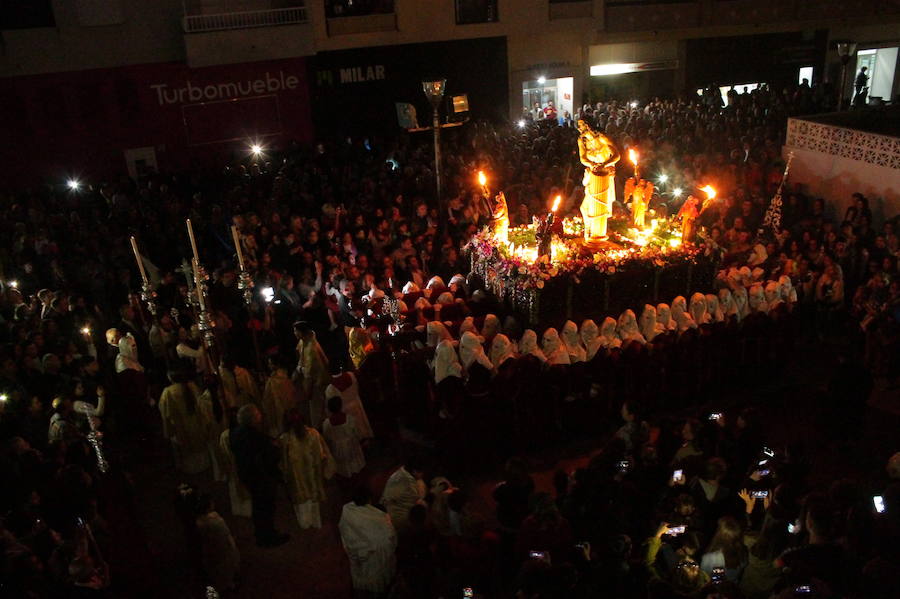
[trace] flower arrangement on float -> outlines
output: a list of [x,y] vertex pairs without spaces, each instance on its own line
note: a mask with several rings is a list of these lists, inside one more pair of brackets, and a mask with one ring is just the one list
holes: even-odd
[[616,246],[587,252],[581,241],[583,226],[580,216],[562,219],[562,234],[553,234],[549,255],[538,255],[537,223],[509,228],[507,241],[498,240],[488,226],[473,236],[464,248],[472,253],[472,262],[486,279],[502,278],[505,282],[505,287],[518,289],[543,288],[548,280],[561,276],[578,276],[589,269],[612,275],[620,270],[636,267],[666,267],[694,259],[702,248],[681,244],[681,232],[676,224],[667,219],[653,219],[648,227],[635,229],[627,218],[610,220],[610,238]]

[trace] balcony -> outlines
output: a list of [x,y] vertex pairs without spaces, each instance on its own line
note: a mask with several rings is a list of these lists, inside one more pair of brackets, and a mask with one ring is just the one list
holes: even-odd
[[216,4],[211,7],[207,4],[206,9],[214,9],[207,14],[199,11],[184,16],[182,20],[187,62],[191,67],[282,59],[315,54],[314,36],[306,7],[302,6],[226,12],[221,11],[236,4]]
[[287,25],[308,23],[306,7],[301,6],[288,8],[211,14],[185,15],[182,20],[184,33],[195,33]]

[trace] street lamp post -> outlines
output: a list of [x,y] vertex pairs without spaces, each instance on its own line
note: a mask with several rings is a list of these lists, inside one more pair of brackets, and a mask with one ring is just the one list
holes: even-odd
[[842,64],[840,85],[838,95],[838,110],[842,110],[845,93],[847,68],[850,59],[856,50],[857,44],[850,42],[837,42],[836,47]]
[[441,206],[442,186],[441,144],[440,137],[441,128],[439,110],[442,99],[445,92],[446,79],[434,79],[423,81],[423,91],[433,107],[433,121],[434,145],[437,204]]

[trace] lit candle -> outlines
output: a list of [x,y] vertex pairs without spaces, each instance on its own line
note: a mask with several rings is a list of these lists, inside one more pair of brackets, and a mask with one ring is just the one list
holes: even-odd
[[638,163],[639,154],[633,148],[628,150],[629,159],[632,163],[634,167],[634,177],[636,181],[640,180],[640,173]]
[[555,198],[551,211],[554,213],[556,213],[561,203],[561,195],[557,195]]
[[148,280],[142,260],[137,244],[135,236],[131,236],[131,243],[132,247],[139,270],[144,284],[146,285],[148,284]]
[[238,260],[240,269],[242,271],[246,270],[245,269],[244,261],[240,242],[240,238],[238,230],[236,226],[232,225],[231,230]]
[[478,181],[482,189],[482,193],[485,198],[490,198],[490,194],[489,190],[487,186],[487,180],[486,176],[483,171],[478,171]]
[[199,264],[199,256],[195,238],[190,218],[186,219],[186,223],[188,231],[194,259]]
[[707,185],[699,189],[704,192],[707,196],[701,207],[700,212],[701,213],[706,210],[716,197],[717,191],[711,185]]
[[192,262],[193,276],[194,274],[195,289],[201,311],[206,311],[205,299],[202,290],[202,283],[199,272],[199,262],[195,257]]

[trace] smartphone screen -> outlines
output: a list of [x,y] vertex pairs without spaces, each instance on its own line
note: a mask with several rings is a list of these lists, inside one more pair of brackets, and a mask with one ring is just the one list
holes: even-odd
[[472,599],[474,596],[474,592],[472,588],[473,587],[467,587],[463,589],[463,598],[466,599]]
[[775,454],[773,450],[767,447],[763,447],[763,453],[768,456],[773,458]]
[[538,551],[530,551],[529,556],[533,559],[537,559],[542,560],[546,558],[546,552]]
[[811,592],[811,587],[808,585],[800,585],[795,588],[795,594],[810,594]]
[[873,502],[876,512],[880,514],[885,512],[886,508],[885,507],[884,500],[883,496],[873,496]]
[[795,534],[798,530],[797,526],[793,523],[788,523],[787,528],[789,534]]
[[674,471],[672,476],[672,480],[676,482],[680,482],[683,478],[683,469],[679,469]]
[[768,497],[769,492],[765,490],[761,490],[763,491],[753,491],[751,494],[752,497],[757,499],[764,498]]
[[681,526],[671,527],[668,530],[668,534],[674,536],[679,535],[684,533],[686,529],[686,526],[682,525]]

